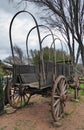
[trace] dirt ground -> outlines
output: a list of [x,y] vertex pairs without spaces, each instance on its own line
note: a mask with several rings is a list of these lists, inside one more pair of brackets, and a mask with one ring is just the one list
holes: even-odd
[[[30,101],[29,105],[23,108],[18,110],[13,113],[11,112],[10,114],[6,113],[0,116],[0,130],[84,130],[84,97],[81,98],[79,102],[71,101],[71,99],[70,97],[66,103],[65,114],[64,118],[60,120],[60,125],[56,126],[54,122],[53,124],[53,119],[51,113],[51,107],[50,103],[51,101],[50,97],[44,97],[36,95],[30,99]],[[6,108],[7,110],[7,105]],[[9,111],[11,111],[10,109]]]

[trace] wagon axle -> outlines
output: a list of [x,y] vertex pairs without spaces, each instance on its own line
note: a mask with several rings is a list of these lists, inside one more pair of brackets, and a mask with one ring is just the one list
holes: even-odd
[[45,95],[46,95],[49,90],[50,92],[51,86],[47,86],[46,88],[46,86],[41,88],[31,87],[33,86],[28,86],[26,90],[26,93],[30,93],[31,96],[36,94]]

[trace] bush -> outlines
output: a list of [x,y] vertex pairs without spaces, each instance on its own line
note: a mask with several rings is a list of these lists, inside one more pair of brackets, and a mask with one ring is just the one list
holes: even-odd
[[3,72],[1,68],[0,69],[0,77],[4,76],[3,75]]
[[4,111],[4,98],[3,85],[2,80],[3,82],[3,72],[0,68],[0,113],[1,115]]

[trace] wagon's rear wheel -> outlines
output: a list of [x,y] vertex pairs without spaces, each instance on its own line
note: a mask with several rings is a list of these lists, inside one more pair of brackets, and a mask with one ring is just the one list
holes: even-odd
[[61,76],[63,75],[59,76],[57,76],[59,77],[55,80],[52,91],[52,101],[51,105],[52,109],[51,107],[52,111],[52,115],[55,121],[58,121],[61,117],[62,119],[63,113],[64,115],[64,110],[65,102],[67,98],[67,84],[65,76]]
[[7,91],[8,101],[10,105],[14,108],[20,108],[26,105],[26,103],[27,105],[31,96],[29,92],[28,94],[27,87],[28,86],[15,85],[14,87],[13,84],[12,80],[10,80],[9,83]]

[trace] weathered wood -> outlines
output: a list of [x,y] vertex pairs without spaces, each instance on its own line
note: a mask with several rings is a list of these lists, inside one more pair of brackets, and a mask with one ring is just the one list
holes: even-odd
[[35,73],[29,73],[27,74],[20,74],[21,79],[23,83],[38,82],[38,78],[36,77]]
[[24,65],[14,65],[13,68],[13,83],[15,84],[20,82],[20,79],[22,83],[26,83],[35,82],[39,80],[39,74],[38,76],[39,69],[40,68],[36,66]]
[[[19,80],[19,77],[24,84],[27,83],[25,84],[36,82],[40,82],[41,79],[40,78],[39,66],[33,65],[29,66],[31,65],[14,65],[13,68],[13,82],[14,84],[17,83],[21,82]],[[53,79],[53,75],[55,72],[54,68],[56,67],[56,72],[56,74],[54,75],[58,76],[62,74],[63,75],[67,77],[71,75],[73,71],[73,67],[71,65],[67,64],[56,63],[56,66],[55,66],[54,62],[45,62],[44,66],[45,68],[45,81],[43,85],[42,86],[46,84],[51,84],[53,80],[52,77]]]
[[52,111],[52,115],[54,119],[54,121],[58,121],[61,117],[62,119],[63,113],[64,115],[64,110],[65,102],[67,98],[67,87],[68,89],[67,82],[65,76],[61,75],[59,76],[58,76],[56,80],[54,82],[52,92],[51,105]]

